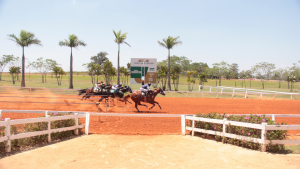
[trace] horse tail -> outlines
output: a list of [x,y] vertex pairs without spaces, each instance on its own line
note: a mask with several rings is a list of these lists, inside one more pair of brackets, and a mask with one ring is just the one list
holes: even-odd
[[78,95],[80,95],[86,93],[87,89],[80,89],[82,90],[78,90]]

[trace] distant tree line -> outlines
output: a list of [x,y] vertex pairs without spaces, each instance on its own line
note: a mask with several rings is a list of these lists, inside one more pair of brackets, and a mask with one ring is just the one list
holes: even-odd
[[[216,79],[216,86],[222,86],[222,79],[243,79],[243,80],[256,78],[261,80],[262,87],[264,90],[264,82],[267,80],[278,80],[278,87],[281,88],[281,81],[288,81],[288,88],[292,90],[294,82],[295,82],[300,80],[300,66],[295,62],[292,67],[290,67],[283,69],[282,68],[276,69],[275,64],[270,63],[266,62],[261,62],[256,64],[249,70],[239,71],[239,67],[237,63],[230,64],[224,61],[219,62],[212,64],[212,68],[208,66],[207,63],[199,62],[193,62],[184,56],[178,56],[174,55],[170,57],[170,82],[173,84],[174,90],[178,90],[178,84],[181,75],[187,77],[188,87],[189,90],[192,90],[193,85],[197,80],[199,85],[203,85],[209,79]],[[167,88],[166,83],[167,85],[168,59],[158,62],[157,69],[157,80],[160,85],[164,90]]]

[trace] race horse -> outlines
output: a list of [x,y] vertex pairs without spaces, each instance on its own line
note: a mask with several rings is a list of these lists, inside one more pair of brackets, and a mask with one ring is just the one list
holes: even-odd
[[128,86],[121,87],[116,93],[112,92],[111,91],[111,87],[109,86],[107,86],[104,88],[99,92],[94,92],[94,87],[89,88],[85,89],[78,90],[78,95],[85,93],[85,95],[80,99],[88,99],[92,96],[99,96],[101,97],[99,101],[100,102],[104,99],[109,97],[113,98],[117,98],[118,100],[126,103],[127,102],[132,103],[128,101],[128,99],[125,100],[123,97],[124,95],[124,93],[128,92],[132,93],[133,92],[131,88]]
[[[137,112],[140,112],[138,108],[137,109],[137,105],[146,106],[146,107],[148,106],[140,103],[143,102],[149,103],[153,105],[149,110],[151,110],[155,105],[156,103],[160,108],[161,110],[161,107],[158,102],[154,101],[157,94],[162,94],[164,97],[165,93],[161,88],[157,88],[155,89],[154,90],[149,92],[146,97],[142,96],[142,95],[141,91],[137,91],[133,92],[130,96],[133,102],[134,100],[135,104],[135,108],[139,111]],[[127,94],[124,98],[126,101],[129,96],[130,95],[128,95]]]

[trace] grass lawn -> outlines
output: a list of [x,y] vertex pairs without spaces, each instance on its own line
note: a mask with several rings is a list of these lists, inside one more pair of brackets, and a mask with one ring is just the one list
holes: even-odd
[[[67,89],[69,86],[69,75],[63,76],[62,81],[62,85],[58,87],[57,79],[49,74],[48,75],[45,83],[42,83],[41,75],[37,74],[31,74],[30,77],[27,73],[25,77],[26,81],[26,87],[35,87],[54,88]],[[91,77],[85,72],[74,72],[73,83],[74,89],[81,89],[91,87],[95,86],[94,85],[91,80]],[[278,81],[265,81],[265,90],[277,91],[284,92],[290,92],[287,82],[283,81],[281,83],[281,88],[278,87],[279,85]],[[222,80],[221,86],[231,87],[244,88],[246,83],[246,89],[250,89],[250,81],[248,80],[245,81],[241,80]],[[20,87],[21,84],[20,81],[16,81],[16,85],[12,83],[12,79],[10,75],[6,73],[2,74],[2,81],[0,81],[0,86],[11,86]],[[184,91],[188,91],[188,85],[186,77],[180,77],[179,86],[179,91]],[[228,90],[224,89],[222,95],[219,93],[217,98],[232,98],[232,90]],[[263,90],[262,89],[261,81],[251,81],[251,89]],[[216,80],[208,79],[208,82],[204,83],[204,86],[216,86]],[[214,93],[204,93],[203,96],[205,98],[216,98],[218,94]],[[296,82],[294,85],[293,93],[300,93],[300,83]],[[181,93],[172,93],[172,97],[187,97],[187,92],[183,92]],[[189,92],[188,97],[198,97],[202,97],[202,93],[193,93]],[[291,99],[291,95],[276,95],[276,98],[283,99]],[[199,91],[199,82],[197,79],[196,83],[192,87],[194,92]],[[233,98],[245,98],[245,93],[241,92],[240,94],[236,93]],[[260,98],[260,95],[256,94],[248,94],[247,98]],[[140,86],[139,84],[130,85],[133,90],[139,90]],[[274,96],[274,94],[270,95],[263,95],[263,98],[272,99]],[[200,91],[206,92],[210,92],[210,87],[205,87]],[[300,100],[300,96],[293,96],[293,99]],[[212,92],[220,92],[218,89],[212,88]],[[116,77],[114,77],[112,84],[116,84]],[[98,79],[106,82],[103,76]],[[171,87],[174,91],[174,86],[171,82]],[[157,87],[162,87],[162,85],[158,83]],[[171,96],[171,94],[167,92],[167,96]],[[125,85],[124,81],[120,80]],[[217,79],[217,86],[219,82]]]

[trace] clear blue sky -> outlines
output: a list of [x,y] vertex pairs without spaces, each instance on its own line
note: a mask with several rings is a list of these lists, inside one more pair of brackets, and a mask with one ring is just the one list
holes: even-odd
[[210,66],[214,63],[223,61],[230,63],[238,63],[240,71],[249,69],[258,62],[273,62],[277,68],[284,68],[300,61],[300,0],[253,0],[249,1],[239,0],[208,0],[204,1],[180,0],[156,0],[148,1],[132,0],[106,1],[90,0],[86,1],[80,0],[53,0],[49,1],[27,0],[0,0],[0,56],[11,54],[22,57],[22,49],[13,42],[7,39],[7,34],[15,34],[19,36],[21,29],[34,33],[36,37],[42,41],[43,46],[31,46],[25,49],[25,57],[32,61],[40,57],[53,59],[62,65],[64,70],[69,71],[70,48],[58,46],[58,42],[67,38],[69,34],[76,34],[79,39],[87,43],[87,47],[79,47],[79,50],[74,49],[74,71],[83,71],[87,70],[81,64],[90,62],[90,57],[101,51],[106,51],[110,60],[117,66],[117,57],[118,47],[114,40],[113,29],[117,31],[128,32],[127,41],[132,47],[121,45],[120,60],[121,66],[125,66],[133,58],[156,58],[160,61],[167,58],[167,49],[160,47],[157,42],[169,36],[180,36],[182,44],[171,50],[171,55],[185,56],[194,62],[205,62]]

